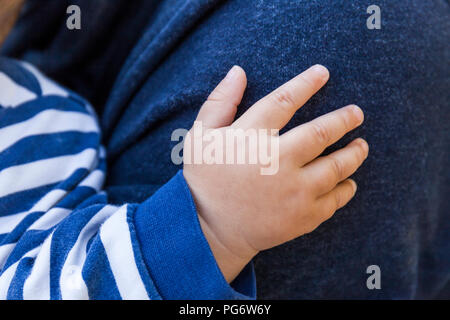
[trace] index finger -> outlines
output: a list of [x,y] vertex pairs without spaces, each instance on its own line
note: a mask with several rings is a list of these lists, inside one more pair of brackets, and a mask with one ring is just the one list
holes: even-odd
[[240,117],[233,125],[244,128],[255,128],[280,129],[285,126],[299,108],[305,104],[329,79],[329,71],[323,66],[319,65],[315,65],[284,84],[257,102]]

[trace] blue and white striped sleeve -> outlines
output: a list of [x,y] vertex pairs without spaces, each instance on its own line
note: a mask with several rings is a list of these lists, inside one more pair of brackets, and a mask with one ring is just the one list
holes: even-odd
[[81,98],[48,79],[31,65],[0,57],[0,299],[238,299],[253,298],[255,294],[255,278],[250,264],[231,286],[223,278],[200,227],[192,198],[181,171],[151,197],[140,204],[109,205],[102,189],[106,166],[105,151],[101,145],[101,134],[92,108]]

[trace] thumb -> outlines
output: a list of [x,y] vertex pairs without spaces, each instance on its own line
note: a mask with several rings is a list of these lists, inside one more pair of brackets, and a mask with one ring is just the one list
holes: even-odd
[[221,81],[209,96],[207,100],[203,105],[200,110],[196,120],[202,122],[203,126],[210,128],[218,128],[230,125],[233,121],[236,114],[237,108],[242,99],[247,82],[245,72],[240,66],[233,66],[227,74],[225,78]]

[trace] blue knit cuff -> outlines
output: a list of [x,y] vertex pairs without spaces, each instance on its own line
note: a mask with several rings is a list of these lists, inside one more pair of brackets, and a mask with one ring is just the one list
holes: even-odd
[[252,263],[247,266],[230,286],[226,281],[217,265],[208,243],[202,232],[193,200],[188,186],[181,170],[152,196],[137,208],[134,218],[137,236],[143,254],[144,260],[154,283],[163,299],[255,299],[256,291],[255,277]]

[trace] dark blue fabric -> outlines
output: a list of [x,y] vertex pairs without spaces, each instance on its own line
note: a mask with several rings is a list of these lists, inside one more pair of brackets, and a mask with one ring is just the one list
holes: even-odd
[[[450,130],[449,104],[450,74],[449,60],[450,12],[448,0],[376,1],[381,10],[381,30],[367,30],[367,8],[373,1],[346,1],[342,0],[300,1],[281,0],[261,1],[176,0],[156,1],[125,1],[88,0],[70,1],[80,4],[84,17],[81,31],[70,31],[65,28],[65,0],[48,6],[36,5],[42,1],[29,0],[31,4],[4,48],[4,52],[36,64],[48,74],[90,99],[100,114],[110,157],[107,187],[112,200],[118,203],[144,200],[172,177],[180,169],[170,161],[170,134],[176,128],[189,128],[204,99],[233,64],[239,64],[246,70],[249,84],[240,113],[261,97],[311,65],[319,62],[329,68],[332,77],[326,87],[298,112],[287,129],[350,103],[356,103],[366,112],[365,124],[328,151],[341,147],[357,136],[364,136],[371,148],[369,158],[355,176],[359,187],[356,199],[314,232],[282,246],[260,254],[255,261],[260,298],[415,298],[450,297],[450,174],[449,170]],[[366,268],[373,263],[381,267],[381,290],[368,290]]]

